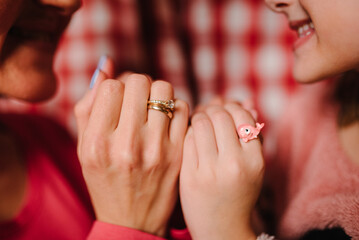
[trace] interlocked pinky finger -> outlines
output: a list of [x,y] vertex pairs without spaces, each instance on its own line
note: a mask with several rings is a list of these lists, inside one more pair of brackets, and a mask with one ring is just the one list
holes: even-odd
[[170,122],[169,131],[169,135],[170,141],[176,144],[180,144],[183,142],[187,129],[188,125],[189,111],[189,107],[187,103],[181,100],[175,100],[175,107],[172,120]]
[[192,127],[189,127],[184,140],[183,153],[182,167],[181,174],[182,176],[186,175],[186,178],[191,178],[192,175],[193,177],[193,173],[198,167],[198,156],[195,142],[194,135]]

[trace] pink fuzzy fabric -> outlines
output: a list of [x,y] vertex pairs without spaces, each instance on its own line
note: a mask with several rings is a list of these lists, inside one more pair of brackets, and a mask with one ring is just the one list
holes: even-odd
[[343,228],[346,233],[354,239],[359,239],[359,165],[350,160],[342,150],[337,133],[336,118],[337,108],[327,99],[327,91],[331,84],[323,83],[304,87],[299,94],[294,97],[286,113],[285,122],[279,126],[279,147],[277,157],[269,163],[268,168],[272,186],[274,190],[276,215],[278,219],[277,232],[279,239],[294,239],[300,237],[308,231],[314,229],[323,229],[337,227]]

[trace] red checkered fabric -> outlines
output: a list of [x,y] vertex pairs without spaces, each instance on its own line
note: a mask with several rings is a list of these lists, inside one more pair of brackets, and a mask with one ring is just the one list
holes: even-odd
[[206,102],[215,95],[220,95],[241,101],[249,98],[253,99],[261,115],[261,120],[269,124],[279,116],[288,95],[295,85],[291,75],[292,58],[291,47],[293,36],[284,17],[273,13],[260,0],[163,0],[84,0],[82,8],[75,14],[71,23],[61,42],[55,62],[55,69],[59,78],[59,89],[55,98],[47,103],[39,106],[28,105],[8,100],[0,102],[0,111],[39,111],[56,117],[74,132],[76,128],[72,110],[74,105],[87,91],[91,76],[101,55],[106,54],[115,58],[117,73],[127,70],[147,73],[156,78],[165,79],[174,85],[177,98],[185,99],[193,105]]

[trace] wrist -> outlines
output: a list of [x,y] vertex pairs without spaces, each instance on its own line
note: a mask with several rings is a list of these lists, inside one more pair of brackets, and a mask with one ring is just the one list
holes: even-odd
[[195,230],[194,231],[190,231],[191,235],[194,240],[216,240],[220,239],[239,240],[256,240],[257,236],[251,227],[242,227],[244,228],[238,227],[232,226],[232,227],[220,229],[218,228],[210,228],[209,232],[208,229],[205,231],[199,232]]

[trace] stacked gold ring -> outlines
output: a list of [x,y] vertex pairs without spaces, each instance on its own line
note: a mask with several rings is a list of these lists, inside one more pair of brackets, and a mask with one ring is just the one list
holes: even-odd
[[147,108],[150,109],[152,109],[160,111],[166,114],[169,118],[170,119],[172,119],[173,115],[173,113],[175,105],[173,100],[164,101],[162,100],[148,100],[147,104]]

